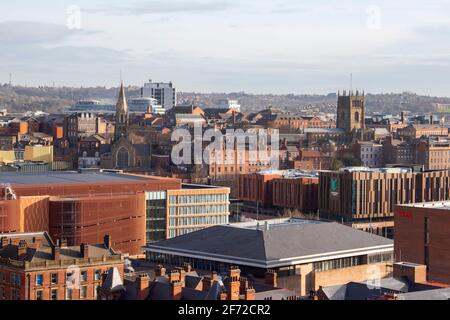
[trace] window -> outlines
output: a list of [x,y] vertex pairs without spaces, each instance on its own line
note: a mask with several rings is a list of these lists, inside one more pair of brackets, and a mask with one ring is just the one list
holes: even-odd
[[4,300],[5,298],[5,289],[2,285],[0,288],[0,300]]
[[83,282],[87,282],[88,278],[88,276],[87,271],[83,271],[81,272],[80,281]]
[[97,300],[98,294],[98,288],[101,286],[99,285],[94,285],[94,293],[93,291],[94,300]]
[[51,289],[51,300],[58,300],[58,289]]
[[80,291],[80,299],[86,299],[87,297],[87,292],[88,286],[81,286]]
[[67,288],[66,291],[66,300],[72,300],[73,294],[73,289],[71,288]]
[[0,272],[0,283],[5,283],[6,281],[6,277],[4,272]]
[[52,273],[51,276],[51,284],[53,285],[58,284],[58,274],[56,273]]
[[96,270],[94,276],[94,280],[96,281],[100,281],[101,279],[101,274],[102,274],[101,270]]
[[36,276],[36,286],[43,286],[43,274],[39,274],[37,275]]
[[36,294],[35,297],[36,295],[36,300],[43,300],[43,291],[41,290],[36,290]]

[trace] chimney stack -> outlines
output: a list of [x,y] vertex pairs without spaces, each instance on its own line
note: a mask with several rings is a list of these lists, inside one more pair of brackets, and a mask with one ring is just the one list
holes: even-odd
[[183,267],[186,273],[188,273],[192,271],[192,268],[190,264],[189,263],[185,263],[184,262]]
[[172,299],[175,300],[179,300],[181,299],[182,291],[182,285],[181,281],[175,281],[171,282],[171,291]]
[[60,259],[60,255],[61,249],[59,246],[52,246],[52,260],[58,260]]
[[235,266],[231,266],[229,272],[229,281],[227,290],[228,292],[228,300],[239,300],[240,298],[240,272],[241,272],[239,268]]
[[112,245],[111,236],[108,234],[107,233],[104,237],[104,244],[107,249],[111,249]]
[[18,256],[21,257],[25,255],[26,255],[27,251],[27,242],[24,240],[20,240],[18,246]]
[[175,270],[171,270],[170,274],[169,275],[169,282],[171,283],[175,281],[179,281],[181,282],[180,278],[180,274],[179,271]]
[[245,300],[256,300],[256,292],[254,288],[247,288],[245,292]]
[[266,284],[274,287],[275,289],[277,286],[277,273],[273,270],[267,270],[267,271],[265,274],[265,282]]
[[60,248],[67,248],[68,244],[67,239],[63,238],[62,237],[59,243],[60,244]]
[[138,300],[144,300],[148,297],[149,291],[149,285],[150,283],[148,274],[140,274],[137,280],[138,289],[138,293],[137,294]]
[[161,265],[159,265],[155,270],[155,275],[159,277],[161,276],[165,276],[166,272],[166,269]]
[[1,237],[1,244],[0,242],[1,248],[6,247],[9,243],[9,239],[6,237]]
[[80,246],[80,252],[83,258],[88,258],[89,256],[89,248],[87,244],[83,243]]

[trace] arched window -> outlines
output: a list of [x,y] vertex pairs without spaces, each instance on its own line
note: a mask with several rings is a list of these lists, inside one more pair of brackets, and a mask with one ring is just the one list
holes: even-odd
[[357,122],[359,122],[359,117],[360,119],[359,112],[355,112],[354,116],[354,120]]
[[116,164],[117,168],[127,168],[129,165],[129,154],[128,150],[124,147],[123,147],[121,148],[120,148],[117,154],[117,159]]

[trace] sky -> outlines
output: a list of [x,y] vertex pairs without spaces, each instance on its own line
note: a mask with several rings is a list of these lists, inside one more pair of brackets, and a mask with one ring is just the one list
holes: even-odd
[[180,91],[211,92],[237,92],[285,94],[326,94],[351,87],[374,93],[409,91],[427,95],[450,96],[450,0],[372,0],[159,0],[80,0],[16,0],[0,1],[0,83],[8,82],[10,72],[14,84],[29,85],[84,86],[117,86],[122,78],[125,84],[141,85],[149,79],[156,81],[172,81]]

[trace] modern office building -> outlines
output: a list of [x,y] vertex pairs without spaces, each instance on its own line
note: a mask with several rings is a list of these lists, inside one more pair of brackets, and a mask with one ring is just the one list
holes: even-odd
[[412,166],[408,168],[374,168],[356,167],[344,168],[339,171],[321,171],[319,179],[319,204],[320,216],[349,224],[356,228],[373,232],[385,236],[392,237],[393,235],[395,205],[427,201],[440,201],[450,199],[450,170],[414,172]]
[[112,268],[116,269],[123,278],[124,262],[124,256],[114,250],[110,236],[105,235],[102,242],[89,245],[84,243],[78,246],[70,246],[65,242],[55,243],[45,231],[37,233],[22,233],[0,234],[0,300],[97,300],[98,287],[102,285],[107,272]]
[[433,202],[398,205],[395,211],[395,252],[397,259],[427,266],[427,280],[432,281],[450,284],[450,253],[448,249],[450,246],[450,239],[449,235],[450,225],[450,201],[440,201],[438,202]]
[[145,86],[141,88],[141,97],[150,97],[155,99],[158,101],[158,105],[160,105],[166,110],[170,109],[177,105],[177,96],[176,89],[171,82],[167,83],[158,82],[154,82],[151,80],[143,85]]
[[173,189],[166,192],[149,192],[146,194],[147,202],[147,243],[172,238],[215,225],[227,224],[229,221],[229,197],[230,189],[223,187],[206,186],[202,185],[183,184],[181,189]]
[[257,278],[276,275],[278,279],[278,286],[292,290],[303,296],[321,285],[343,283],[356,279],[367,280],[368,268],[378,268],[380,278],[387,274],[386,263],[392,263],[393,241],[376,235],[364,232],[336,223],[291,219],[281,219],[266,222],[261,225],[257,222],[243,223],[212,227],[178,237],[150,244],[145,247],[147,259],[152,262],[177,266],[182,266],[187,263],[196,269],[214,271],[225,273],[233,266],[238,266],[243,273],[251,274]]

